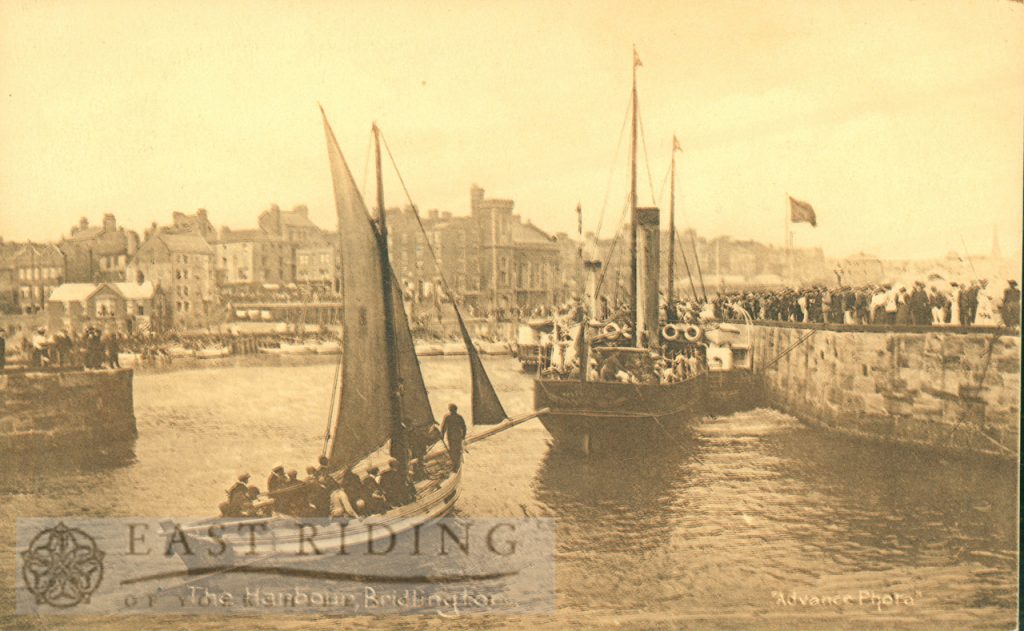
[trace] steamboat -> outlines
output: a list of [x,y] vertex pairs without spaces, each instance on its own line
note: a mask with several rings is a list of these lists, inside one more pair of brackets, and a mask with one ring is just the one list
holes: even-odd
[[600,262],[581,262],[588,275],[589,313],[578,314],[573,352],[552,345],[552,364],[571,362],[575,371],[540,371],[534,382],[534,400],[541,422],[552,436],[556,447],[585,454],[618,452],[676,439],[699,418],[751,408],[756,402],[749,315],[739,324],[716,321],[708,311],[678,317],[674,293],[675,217],[675,171],[678,142],[673,138],[670,201],[668,292],[663,318],[659,290],[660,254],[660,208],[638,206],[637,183],[637,154],[638,116],[637,67],[641,64],[634,50],[631,114],[632,122],[629,207],[630,292],[628,314],[622,314],[621,321],[593,319],[597,314],[601,281],[594,282]]

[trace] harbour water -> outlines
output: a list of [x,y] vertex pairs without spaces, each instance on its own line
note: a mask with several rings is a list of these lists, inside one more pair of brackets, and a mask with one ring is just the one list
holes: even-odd
[[[546,618],[388,619],[391,628],[466,628],[484,621],[496,627],[749,628],[855,628],[894,624],[936,628],[1012,628],[1016,623],[1017,547],[1015,469],[1008,465],[979,460],[948,459],[849,440],[808,428],[779,412],[761,410],[701,421],[694,441],[669,436],[655,452],[591,460],[552,452],[545,429],[535,420],[471,447],[465,461],[463,493],[457,511],[466,516],[543,516],[557,519],[557,614]],[[151,628],[248,629],[266,626],[250,618],[13,618],[15,519],[19,516],[140,516],[213,514],[229,483],[243,470],[261,482],[275,462],[302,471],[320,452],[335,365],[321,358],[248,357],[190,368],[136,374],[135,402],[139,436],[131,452],[86,459],[13,459],[0,464],[0,618],[16,628],[135,629]],[[467,363],[464,358],[431,357],[421,361],[437,414],[451,401],[469,407]],[[513,416],[531,409],[531,383],[512,358],[484,358],[507,411]],[[271,626],[281,629],[363,627],[374,621],[275,617]]]

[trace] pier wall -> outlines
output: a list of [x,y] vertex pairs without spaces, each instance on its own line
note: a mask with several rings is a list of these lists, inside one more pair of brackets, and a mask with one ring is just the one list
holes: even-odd
[[25,450],[71,448],[78,450],[100,447],[136,437],[136,425],[133,407],[133,373],[128,368],[108,371],[54,370],[40,371],[10,370],[0,373],[0,454]]
[[769,404],[809,424],[868,439],[914,445],[945,451],[1016,458],[1020,420],[1020,336],[998,329],[981,330],[905,327],[900,330],[868,327],[852,330],[826,325],[777,324],[753,326],[755,366]]

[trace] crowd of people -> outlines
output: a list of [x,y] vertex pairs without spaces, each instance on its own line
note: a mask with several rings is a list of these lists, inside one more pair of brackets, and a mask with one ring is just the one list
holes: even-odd
[[292,469],[286,473],[284,465],[275,465],[267,481],[267,496],[262,495],[258,487],[249,483],[251,476],[247,473],[240,474],[237,480],[227,491],[227,500],[219,506],[223,517],[258,517],[269,516],[274,512],[299,517],[360,517],[382,513],[391,508],[408,504],[415,499],[415,487],[410,469],[401,467],[397,459],[391,458],[384,468],[370,467],[360,477],[350,467],[343,471],[339,480],[330,474],[328,458],[321,457],[317,466],[307,466],[305,478],[299,479],[297,470]]
[[[930,326],[1020,326],[1021,295],[1017,282],[1010,279],[1002,289],[982,280],[963,283],[920,280],[905,284],[876,284],[857,287],[842,286],[830,288],[822,286],[729,294],[710,298],[711,314],[716,319],[741,319],[746,312],[755,321],[782,321],[856,325],[877,324]],[[680,321],[707,319],[700,316],[707,306],[694,301],[679,303],[671,315]]]
[[[21,363],[33,369],[74,368],[96,370],[122,367],[119,357],[126,353],[135,355],[133,366],[153,367],[171,365],[176,354],[188,354],[205,349],[224,348],[231,354],[254,352],[260,348],[277,347],[284,343],[312,342],[317,343],[333,339],[332,335],[318,332],[300,336],[288,333],[249,334],[241,335],[214,333],[185,335],[175,332],[159,333],[148,331],[127,334],[86,323],[80,333],[65,329],[51,331],[46,327],[39,327],[21,336],[20,343],[11,347],[12,352],[21,354]],[[4,331],[0,331],[0,369],[5,368],[8,342]]]
[[[30,334],[22,337],[20,345],[21,354],[28,366],[35,369],[58,368],[83,368],[93,370],[120,367],[118,356],[123,336],[115,332],[106,332],[95,326],[86,326],[80,335],[62,329],[51,333],[45,327],[39,327]],[[6,355],[6,342],[4,333],[0,330],[0,338],[5,342],[0,349],[0,356]],[[0,359],[0,368],[5,367],[6,359]]]
[[370,466],[359,476],[352,467],[344,468],[338,476],[334,475],[327,456],[321,456],[316,466],[307,466],[305,478],[300,479],[297,469],[286,471],[282,463],[273,467],[267,481],[267,494],[263,495],[257,486],[250,484],[250,473],[242,473],[227,491],[227,500],[219,505],[222,517],[266,517],[276,513],[297,517],[320,517],[355,518],[384,513],[393,508],[411,503],[416,499],[416,481],[428,475],[424,462],[429,447],[439,440],[443,440],[454,470],[460,469],[464,441],[467,429],[464,419],[458,413],[456,404],[452,403],[440,426],[432,426],[425,432],[407,432],[408,464],[403,465],[397,458],[389,458],[384,468]]

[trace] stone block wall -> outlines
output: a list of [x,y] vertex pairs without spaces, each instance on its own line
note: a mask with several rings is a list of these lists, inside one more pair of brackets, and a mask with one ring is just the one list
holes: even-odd
[[753,327],[755,366],[770,404],[811,424],[865,438],[917,445],[947,451],[1016,458],[1020,420],[1020,336],[1003,331],[977,332],[935,329],[913,331],[845,331],[812,325],[758,326]]
[[58,370],[50,371],[8,371],[0,373],[0,454],[17,451],[68,447],[83,448],[102,447],[134,438],[137,434],[133,405],[133,372],[127,369],[105,371]]

